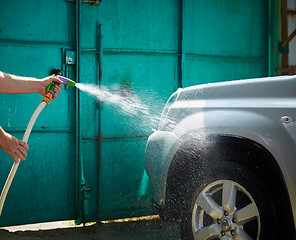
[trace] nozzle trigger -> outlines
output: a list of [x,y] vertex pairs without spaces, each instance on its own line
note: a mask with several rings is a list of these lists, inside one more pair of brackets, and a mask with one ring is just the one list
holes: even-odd
[[55,93],[54,91],[54,87],[59,84],[56,83],[54,82],[50,83],[46,88],[46,93],[48,93],[48,92],[52,93],[53,97]]

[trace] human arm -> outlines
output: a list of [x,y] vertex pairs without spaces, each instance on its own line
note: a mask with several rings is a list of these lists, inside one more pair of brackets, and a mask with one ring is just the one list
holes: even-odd
[[19,140],[3,130],[3,129],[0,125],[0,147],[3,151],[7,153],[13,158],[15,162],[18,162],[18,158],[25,160],[25,158],[27,155],[26,150],[30,149],[29,148],[27,144],[23,141]]
[[57,83],[59,84],[55,86],[54,90],[56,94],[54,95],[53,99],[56,98],[62,87],[61,85],[62,81],[59,79],[51,76],[41,79],[39,79],[31,77],[23,77],[5,73],[0,71],[0,93],[14,94],[29,93],[38,93],[42,95],[43,97],[46,93],[46,88],[49,84],[53,82]]

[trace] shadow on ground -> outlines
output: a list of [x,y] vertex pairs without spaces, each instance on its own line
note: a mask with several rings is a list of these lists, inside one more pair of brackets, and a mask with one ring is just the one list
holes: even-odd
[[62,229],[32,231],[24,231],[10,232],[6,230],[0,230],[0,240],[42,240],[46,239],[65,240],[135,240],[180,240],[180,237],[178,225],[165,222],[160,219],[154,219],[152,220],[145,220],[130,222],[111,223],[105,224],[99,223],[91,226]]

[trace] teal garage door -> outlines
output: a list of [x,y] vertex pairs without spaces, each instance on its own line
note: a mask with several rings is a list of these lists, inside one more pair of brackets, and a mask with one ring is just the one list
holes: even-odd
[[[52,0],[43,1],[35,0],[27,1],[14,0],[1,2],[0,13],[0,70],[18,75],[41,77],[49,75],[51,69],[56,68],[63,70],[66,76],[78,82],[106,87],[117,93],[128,86],[131,96],[136,97],[149,107],[151,114],[129,115],[114,106],[69,87],[64,88],[57,99],[44,109],[37,120],[29,140],[29,156],[20,166],[10,190],[0,220],[0,226],[70,219],[75,219],[79,222],[94,221],[155,214],[152,204],[150,182],[144,170],[145,145],[148,137],[157,126],[153,120],[158,118],[167,99],[177,88],[211,82],[266,76],[274,73],[277,65],[277,50],[275,46],[278,28],[274,29],[271,26],[278,13],[278,1],[256,0],[227,1],[217,0],[179,0],[127,1],[105,0],[92,4],[81,1]],[[0,124],[8,132],[21,139],[30,118],[42,97],[37,94],[7,95],[0,94]],[[0,150],[0,185],[3,186],[12,164],[11,157]]]

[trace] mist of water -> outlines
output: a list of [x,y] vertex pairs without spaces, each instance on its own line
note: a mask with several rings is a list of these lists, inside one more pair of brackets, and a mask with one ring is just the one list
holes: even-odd
[[[131,117],[132,117],[132,123],[126,123],[133,127],[143,127],[146,131],[148,127],[149,128],[156,128],[160,120],[161,111],[160,106],[155,106],[159,104],[159,99],[153,99],[153,93],[145,93],[144,97],[145,99],[145,103],[141,100],[139,96],[132,92],[130,89],[117,86],[109,87],[99,86],[91,84],[76,83],[76,87],[82,91],[85,92],[94,97],[103,104],[113,108],[117,113]],[[133,125],[137,121],[137,126]],[[143,97],[143,94],[140,96]],[[163,105],[160,104],[163,108]]]

